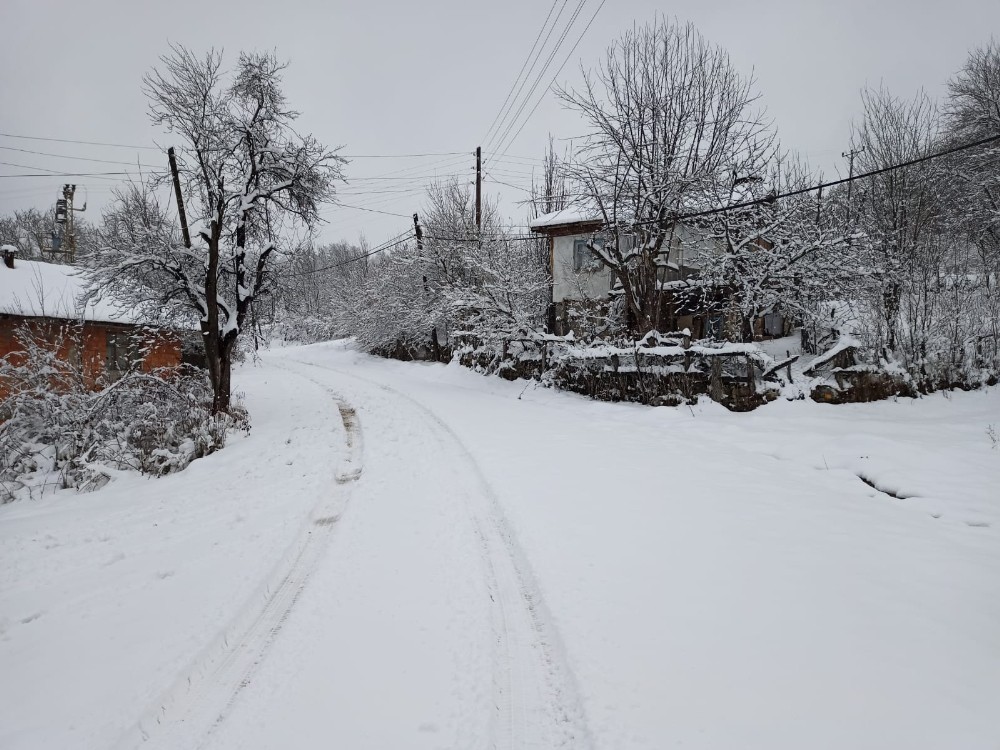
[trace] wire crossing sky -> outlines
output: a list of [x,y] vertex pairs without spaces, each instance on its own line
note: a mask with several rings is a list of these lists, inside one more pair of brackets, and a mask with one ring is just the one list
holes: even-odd
[[[95,220],[119,181],[166,169],[165,148],[179,141],[151,128],[140,81],[174,41],[201,53],[212,46],[225,49],[229,65],[241,49],[274,49],[291,63],[284,77],[289,105],[302,113],[298,125],[350,159],[338,206],[323,209],[322,240],[381,238],[398,234],[403,219],[422,209],[425,186],[432,180],[474,180],[474,148],[484,146],[484,195],[501,199],[502,212],[513,224],[526,222],[525,199],[550,135],[569,140],[585,129],[578,116],[564,109],[549,91],[551,82],[572,86],[580,81],[580,68],[596,67],[608,45],[624,31],[664,11],[658,0],[511,0],[502,4],[446,0],[368,3],[288,0],[276,14],[273,4],[253,0],[207,4],[191,0],[155,5],[109,0],[69,4],[46,0],[9,0],[0,6],[0,27],[11,30],[0,49],[0,81],[6,102],[0,131],[0,174],[21,176],[0,178],[0,214],[27,207],[49,208],[65,180],[73,179],[89,197],[88,219]],[[860,88],[881,83],[898,96],[910,97],[921,87],[937,97],[973,47],[985,43],[1000,25],[1000,4],[990,0],[954,0],[944,14],[939,2],[898,0],[823,2],[702,2],[679,0],[668,8],[680,23],[692,21],[708,40],[725,48],[741,73],[753,75],[784,146],[799,151],[828,178],[847,174],[841,154],[848,146],[851,120],[860,113]],[[110,175],[100,164],[122,166]]]

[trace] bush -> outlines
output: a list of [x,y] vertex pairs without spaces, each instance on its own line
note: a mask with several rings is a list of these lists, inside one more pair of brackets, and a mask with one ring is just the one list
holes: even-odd
[[131,370],[116,378],[90,382],[71,352],[78,351],[79,329],[64,325],[56,330],[22,329],[17,336],[22,350],[0,359],[0,414],[4,420],[0,427],[0,503],[23,497],[36,497],[53,488],[95,489],[106,483],[116,471],[133,470],[156,477],[183,469],[192,461],[223,447],[230,428],[249,430],[249,417],[237,400],[228,414],[211,415],[212,391],[206,373],[190,366],[148,373]]

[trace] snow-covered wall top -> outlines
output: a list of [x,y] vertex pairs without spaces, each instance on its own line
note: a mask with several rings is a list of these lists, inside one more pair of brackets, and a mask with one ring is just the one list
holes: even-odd
[[106,298],[99,300],[91,299],[84,304],[88,284],[78,268],[70,266],[32,261],[16,260],[14,269],[0,263],[0,314],[23,316],[124,323],[143,323],[135,311]]
[[531,221],[529,225],[531,229],[537,229],[568,224],[601,221],[600,217],[591,209],[580,206],[571,206],[561,210],[542,215]]

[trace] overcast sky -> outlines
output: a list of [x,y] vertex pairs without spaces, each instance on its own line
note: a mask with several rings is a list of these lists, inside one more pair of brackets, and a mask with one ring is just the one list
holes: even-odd
[[[21,139],[14,135],[146,146],[171,144],[149,125],[140,80],[174,41],[198,51],[221,46],[231,61],[241,49],[274,49],[291,63],[285,78],[289,103],[302,113],[300,127],[354,158],[346,171],[351,183],[340,190],[342,203],[402,215],[377,214],[346,207],[326,209],[322,239],[356,239],[362,232],[373,244],[406,230],[430,175],[473,175],[473,151],[485,137],[552,6],[549,0],[434,0],[383,2],[376,0],[284,0],[280,2],[208,0],[55,2],[51,0],[2,0],[0,26],[5,31],[0,50],[0,173],[135,171],[135,167],[80,158],[163,166],[163,152]],[[514,133],[540,96],[540,104],[499,162],[487,148],[488,194],[500,194],[506,215],[523,221],[526,211],[517,205],[530,181],[531,163],[543,154],[548,134],[567,139],[583,131],[580,119],[542,91],[564,59],[569,59],[557,81],[573,84],[581,66],[595,66],[609,43],[634,23],[652,20],[658,11],[692,23],[711,41],[726,48],[738,70],[754,75],[784,144],[801,152],[830,175],[841,168],[862,86],[883,83],[896,94],[909,97],[921,87],[938,97],[969,51],[1000,31],[1000,3],[995,0],[878,0],[800,1],[607,0],[582,40],[580,35],[602,0],[586,0],[575,24],[510,133]],[[48,207],[64,181],[76,181],[89,203],[88,218],[96,218],[118,177],[0,177],[0,214],[28,206]],[[544,63],[578,1],[569,0],[541,59]],[[374,155],[443,154],[418,158],[367,158]],[[77,157],[59,158],[10,149],[18,149]],[[409,179],[364,180],[375,175]]]

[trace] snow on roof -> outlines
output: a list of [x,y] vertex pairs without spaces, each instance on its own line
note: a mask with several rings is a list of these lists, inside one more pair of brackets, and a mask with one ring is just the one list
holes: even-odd
[[29,317],[48,317],[64,319],[125,323],[139,323],[143,322],[134,310],[108,299],[83,301],[87,292],[87,282],[80,269],[71,266],[33,261],[15,260],[14,268],[9,268],[0,262],[0,314]]
[[581,206],[571,206],[560,210],[542,215],[531,221],[529,226],[532,230],[555,226],[579,223],[603,222],[601,218],[594,210]]

